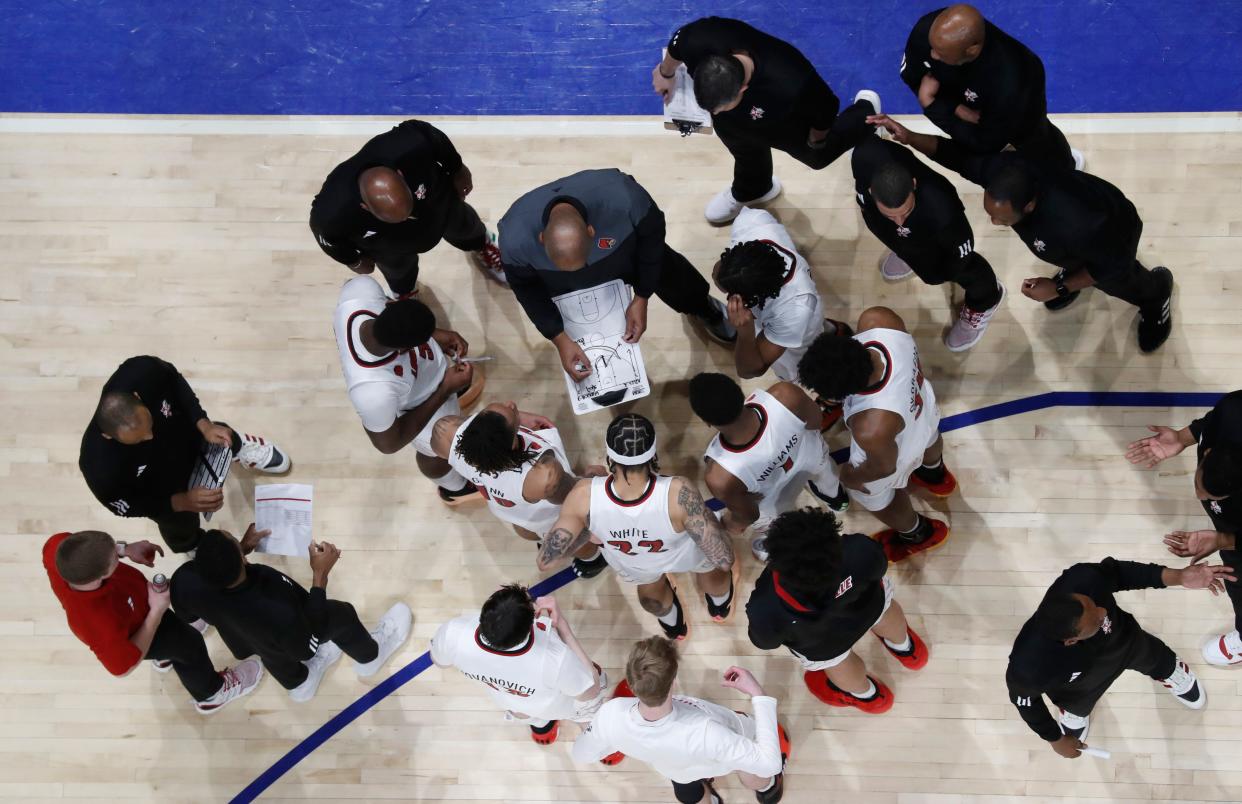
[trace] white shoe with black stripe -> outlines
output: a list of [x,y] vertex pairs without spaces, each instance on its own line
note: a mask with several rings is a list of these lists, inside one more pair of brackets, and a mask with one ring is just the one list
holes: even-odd
[[238,462],[249,468],[271,474],[281,474],[288,471],[291,465],[290,457],[273,443],[261,437],[242,433],[238,433],[242,443],[240,448],[234,457],[234,461]]
[[295,702],[302,703],[310,700],[314,697],[321,682],[328,669],[342,657],[342,651],[333,641],[327,641],[319,644],[315,653],[311,658],[303,663],[307,669],[307,677],[299,686],[289,691],[290,698]]

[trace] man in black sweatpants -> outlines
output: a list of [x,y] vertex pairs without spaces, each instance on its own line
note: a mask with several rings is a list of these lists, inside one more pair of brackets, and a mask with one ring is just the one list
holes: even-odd
[[897,281],[913,273],[930,286],[952,281],[963,289],[966,294],[955,325],[945,336],[946,347],[955,352],[970,348],[981,338],[1005,293],[989,262],[975,250],[973,233],[960,199],[952,183],[900,144],[871,136],[854,148],[851,161],[855,184],[855,197],[868,230],[891,250],[881,265],[881,274],[887,281]]
[[[1196,445],[1197,466],[1193,482],[1195,492],[1214,529],[1172,532],[1163,540],[1173,554],[1199,562],[1219,550],[1222,564],[1242,572],[1242,552],[1238,547],[1238,534],[1242,527],[1242,389],[1225,395],[1208,413],[1180,429],[1155,425],[1148,427],[1156,434],[1130,444],[1127,457],[1130,461],[1150,468],[1180,453],[1191,444]],[[1203,656],[1211,665],[1242,665],[1242,583],[1228,579],[1224,586],[1234,608],[1234,628],[1231,632],[1213,635],[1202,647]]]
[[312,544],[309,556],[314,580],[310,593],[285,574],[267,566],[249,563],[244,557],[258,546],[259,536],[250,532],[241,544],[227,532],[212,530],[204,532],[193,560],[182,565],[171,578],[172,603],[179,615],[190,619],[199,618],[216,627],[228,648],[239,658],[257,654],[264,666],[291,694],[292,699],[301,703],[313,697],[326,670],[344,653],[354,659],[359,677],[371,676],[408,637],[411,614],[403,602],[392,607],[373,633],[364,628],[352,604],[326,598],[328,576],[341,552],[331,544]]
[[734,158],[733,185],[709,201],[705,217],[714,224],[728,223],[746,205],[767,202],[780,194],[781,184],[774,176],[771,149],[781,150],[815,170],[822,169],[874,131],[865,118],[880,112],[879,95],[864,89],[851,106],[839,114],[840,101],[807,58],[796,47],[734,18],[706,17],[680,27],[670,38],[665,59],[653,70],[653,87],[668,99],[678,66],[684,63],[695,83],[696,100],[711,114],[715,131]]
[[217,511],[223,506],[223,488],[187,487],[207,444],[230,447],[234,461],[266,473],[277,474],[289,471],[289,456],[267,439],[239,432],[209,419],[187,381],[172,364],[150,355],[128,358],[105,383],[96,411],[83,436],[80,449],[79,467],[91,491],[104,506],[120,517],[146,517],[155,521],[165,542],[175,553],[193,550],[202,532],[199,514]]
[[[1079,563],[1066,570],[1050,587],[1037,610],[1019,632],[1010,655],[1006,679],[1010,698],[1029,727],[1063,757],[1076,758],[1085,744],[1091,710],[1114,681],[1127,669],[1143,673],[1162,684],[1180,703],[1192,709],[1202,709],[1207,697],[1195,674],[1161,640],[1143,630],[1132,615],[1119,607],[1113,595],[1120,591],[1181,585],[1191,589],[1220,589],[1228,567],[1199,565],[1180,570],[1159,566],[1108,558],[1098,563]],[[1053,719],[1040,698],[1045,694],[1060,710],[1059,719]]]

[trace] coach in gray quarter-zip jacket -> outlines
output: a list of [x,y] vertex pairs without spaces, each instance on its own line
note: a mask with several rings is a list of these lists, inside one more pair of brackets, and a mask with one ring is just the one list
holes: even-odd
[[501,219],[498,226],[506,276],[526,314],[544,336],[556,344],[564,370],[578,381],[590,374],[589,362],[578,345],[564,333],[562,318],[552,299],[567,292],[595,287],[619,278],[634,289],[634,298],[627,309],[625,341],[638,342],[646,328],[648,298],[654,294],[679,313],[694,316],[716,341],[731,345],[737,333],[728,322],[724,304],[710,296],[708,283],[687,259],[667,245],[664,214],[634,178],[616,169],[585,170],[538,187],[519,198]]

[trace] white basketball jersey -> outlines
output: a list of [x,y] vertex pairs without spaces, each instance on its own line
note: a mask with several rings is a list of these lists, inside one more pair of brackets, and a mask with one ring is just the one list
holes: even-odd
[[594,682],[593,672],[566,646],[546,618],[537,619],[532,627],[530,637],[524,645],[510,651],[495,649],[486,644],[479,633],[479,616],[475,614],[461,616],[443,624],[432,639],[431,650],[433,661],[438,664],[454,666],[466,676],[484,686],[495,703],[502,709],[541,719],[571,718],[576,709],[574,698],[588,689]]
[[351,401],[368,431],[382,432],[388,429],[400,414],[416,407],[428,398],[440,384],[447,369],[447,359],[434,339],[406,352],[392,352],[385,355],[371,355],[361,344],[357,333],[363,321],[376,318],[389,301],[377,281],[370,276],[362,275],[349,280],[342,286],[334,316],[334,328],[342,367]]
[[476,416],[472,415],[460,424],[452,443],[448,458],[449,465],[477,487],[494,515],[502,521],[519,526],[542,537],[555,524],[561,506],[546,500],[530,503],[523,498],[524,483],[537,458],[551,450],[566,472],[571,471],[559,433],[555,428],[537,431],[519,427],[517,435],[522,448],[532,453],[532,457],[518,469],[506,471],[496,475],[482,473],[466,462],[456,451],[462,435]]
[[825,473],[835,472],[835,468],[823,439],[818,432],[808,429],[805,421],[789,410],[767,391],[757,389],[745,400],[745,408],[759,419],[759,431],[751,441],[742,445],[728,444],[718,433],[708,445],[705,457],[718,464],[745,485],[749,492],[760,497],[759,503],[761,523],[790,508],[807,481]]
[[762,306],[754,309],[756,335],[764,334],[769,342],[785,348],[785,352],[772,364],[773,371],[781,380],[797,382],[797,364],[815,338],[825,330],[822,302],[806,259],[799,254],[785,228],[767,210],[743,208],[731,227],[732,245],[757,240],[769,243],[783,256],[787,266],[786,279],[777,298],[767,300]]
[[[873,387],[847,397],[843,404],[843,416],[847,425],[854,414],[873,409],[886,410],[901,416],[905,425],[897,436],[899,470],[903,464],[920,457],[928,444],[928,434],[938,427],[940,416],[933,389],[923,374],[915,341],[909,333],[885,328],[875,328],[855,334],[854,339],[880,355],[885,364],[884,376]],[[850,464],[859,465],[866,459],[866,452],[853,439],[851,445]]]
[[611,476],[592,478],[589,521],[591,532],[602,541],[602,553],[608,563],[622,575],[630,579],[646,578],[665,572],[700,571],[707,558],[685,531],[675,531],[669,516],[668,496],[672,477],[660,475],[650,478],[642,495],[631,501],[622,500],[613,493]]

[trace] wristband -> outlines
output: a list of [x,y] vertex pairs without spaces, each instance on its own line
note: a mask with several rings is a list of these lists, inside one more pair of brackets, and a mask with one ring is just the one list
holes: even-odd
[[657,70],[662,77],[668,80],[674,79],[676,76],[676,72],[670,76],[665,74],[657,68]]
[[117,541],[116,544],[116,551],[118,558],[125,557],[128,545],[128,543],[124,541]]

